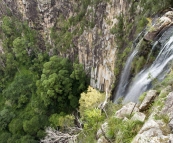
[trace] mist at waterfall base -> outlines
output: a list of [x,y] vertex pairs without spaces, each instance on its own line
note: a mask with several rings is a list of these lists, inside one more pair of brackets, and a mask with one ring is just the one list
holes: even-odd
[[[160,51],[152,65],[147,68],[142,69],[135,77],[132,81],[132,82],[128,84],[128,77],[130,73],[131,62],[137,53],[138,52],[137,48],[135,48],[131,55],[128,58],[124,69],[121,75],[120,81],[118,86],[117,91],[115,95],[114,102],[116,102],[121,98],[123,97],[123,103],[126,103],[131,101],[136,102],[138,102],[138,99],[141,94],[151,88],[151,82],[155,79],[163,79],[166,74],[167,74],[169,70],[169,66],[168,65],[173,59],[173,36],[171,36],[167,42],[163,45],[160,47]],[[155,44],[153,45],[158,45],[156,44]]]

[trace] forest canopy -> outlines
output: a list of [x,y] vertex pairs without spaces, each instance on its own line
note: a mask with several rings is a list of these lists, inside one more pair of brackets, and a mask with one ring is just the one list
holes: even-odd
[[[52,124],[57,123],[59,119],[63,120],[69,116],[68,114],[76,110],[79,104],[80,93],[86,90],[88,85],[88,79],[83,69],[83,65],[79,64],[77,61],[72,63],[69,59],[59,56],[56,54],[49,56],[47,52],[42,49],[39,44],[39,36],[36,30],[30,28],[26,22],[22,22],[14,17],[8,16],[4,16],[2,20],[1,33],[3,48],[3,53],[0,54],[0,62],[2,66],[0,66],[0,106],[0,138],[5,143],[23,142],[28,143],[32,142],[33,143],[38,141],[45,136],[45,127],[52,126],[56,127],[60,124]],[[53,118],[57,116],[58,118]]]

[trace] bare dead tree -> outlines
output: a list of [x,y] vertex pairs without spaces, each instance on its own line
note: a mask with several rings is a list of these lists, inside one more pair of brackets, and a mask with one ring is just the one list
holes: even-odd
[[108,102],[109,97],[108,94],[107,87],[106,89],[106,94],[105,99],[100,105],[99,103],[98,109],[100,109],[105,112],[107,118],[108,116],[105,109],[105,108]]
[[71,127],[66,130],[66,132],[62,132],[58,130],[56,130],[50,127],[49,126],[46,130],[47,135],[46,136],[45,138],[40,141],[40,143],[75,143],[77,142],[77,138],[80,133],[82,130],[82,128],[75,127]]

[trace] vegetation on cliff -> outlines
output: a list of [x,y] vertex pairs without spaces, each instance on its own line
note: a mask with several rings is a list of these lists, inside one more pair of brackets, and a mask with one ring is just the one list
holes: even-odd
[[45,134],[44,131],[45,127],[52,125],[56,127],[58,124],[56,123],[58,119],[52,117],[58,116],[58,118],[66,117],[67,113],[72,113],[78,106],[78,102],[80,95],[80,93],[86,90],[88,83],[87,77],[83,69],[83,66],[77,62],[72,64],[68,59],[55,55],[49,56],[46,52],[39,48],[39,40],[37,31],[29,28],[27,22],[22,23],[19,20],[12,16],[4,16],[2,20],[1,31],[2,44],[3,48],[0,56],[1,64],[0,70],[1,74],[0,87],[1,91],[0,108],[0,137],[2,142],[22,142],[38,142],[40,138],[43,138]]
[[[124,123],[123,121],[113,117],[115,113],[122,105],[115,105],[109,101],[107,101],[108,97],[103,93],[101,93],[89,86],[89,79],[84,70],[83,65],[79,63],[76,54],[72,59],[69,54],[69,59],[64,56],[68,50],[76,47],[75,42],[75,38],[79,37],[85,29],[93,29],[97,21],[95,17],[96,13],[92,13],[92,9],[86,9],[91,5],[96,8],[101,3],[112,3],[108,0],[105,1],[99,0],[94,1],[90,0],[81,0],[79,6],[74,9],[76,15],[68,19],[62,15],[58,17],[54,26],[50,30],[51,44],[43,40],[40,33],[35,27],[31,29],[27,21],[23,21],[9,10],[8,14],[2,16],[1,20],[0,29],[0,87],[0,142],[5,143],[34,143],[38,142],[46,136],[46,132],[47,126],[52,132],[56,132],[63,135],[73,130],[74,137],[77,143],[83,141],[92,143],[96,142],[98,136],[96,135],[97,131],[104,122],[108,122],[108,129],[103,136],[110,142],[122,142],[129,143],[137,133],[143,123],[136,121],[128,121]],[[117,79],[121,71],[122,66],[130,51],[132,41],[137,35],[148,23],[147,18],[152,16],[173,5],[172,0],[161,2],[154,0],[143,0],[141,1],[128,1],[131,5],[127,14],[121,13],[117,18],[117,22],[110,31],[115,37],[115,41],[117,45],[118,49],[116,64],[114,72]],[[133,64],[133,70],[136,74],[145,62],[147,55],[142,54],[138,56]],[[162,83],[165,84],[172,83],[170,76]],[[92,19],[86,14],[87,12],[93,14]],[[102,104],[105,100],[107,104]],[[163,86],[158,84],[157,87]],[[132,132],[128,133],[131,128]]]

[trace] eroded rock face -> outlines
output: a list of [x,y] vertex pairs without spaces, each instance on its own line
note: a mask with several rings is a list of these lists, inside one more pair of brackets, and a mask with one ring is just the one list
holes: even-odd
[[[94,27],[90,28],[85,28],[84,32],[79,37],[75,37],[73,40],[75,47],[68,50],[65,54],[59,53],[60,55],[68,58],[74,61],[74,57],[78,56],[80,63],[82,63],[87,73],[91,76],[90,85],[100,90],[105,91],[107,88],[109,92],[110,90],[115,78],[114,77],[114,70],[117,50],[116,48],[115,37],[110,33],[110,29],[117,23],[117,18],[119,14],[124,13],[124,14],[128,11],[129,5],[126,1],[120,0],[114,0],[110,2],[102,2],[94,6],[88,6],[87,11],[85,15],[89,21],[94,21]],[[4,0],[5,4],[10,8],[13,13],[20,13],[24,20],[28,21],[30,26],[40,32],[42,43],[46,44],[47,43],[51,45],[53,43],[50,37],[50,30],[55,24],[57,19],[62,15],[67,19],[71,17],[76,15],[75,9],[81,4],[75,0],[30,0],[16,0],[14,1]],[[51,48],[49,54],[51,55]]]
[[141,104],[139,108],[140,111],[144,111],[145,110],[150,106],[151,102],[153,102],[153,101],[157,94],[155,90],[151,90],[147,92],[147,94]]
[[[88,11],[92,10],[96,15],[94,20],[96,24],[94,28],[88,30],[84,30],[83,34],[79,37],[78,44],[78,49],[79,61],[84,64],[86,71],[88,71],[89,72],[91,76],[90,85],[100,90],[105,91],[107,87],[108,91],[110,91],[112,83],[114,82],[114,70],[116,58],[117,48],[116,49],[115,37],[110,32],[111,29],[117,21],[116,15],[119,15],[122,11],[124,14],[127,10],[127,2],[121,0],[120,2],[116,0],[113,0],[112,3],[100,3],[97,8],[92,7],[88,7]],[[89,19],[93,18],[89,14],[88,19]]]

